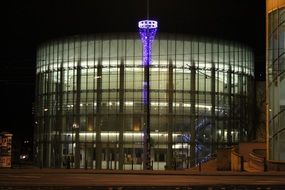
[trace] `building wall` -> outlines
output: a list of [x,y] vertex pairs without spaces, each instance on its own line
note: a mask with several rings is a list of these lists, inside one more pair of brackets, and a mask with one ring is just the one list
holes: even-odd
[[[142,45],[137,34],[108,34],[91,36],[77,36],[50,41],[39,47],[37,57],[36,116],[37,126],[35,132],[36,157],[39,165],[43,167],[65,167],[69,165],[76,168],[117,169],[142,169],[142,161],[144,149],[143,140],[146,113],[143,105],[144,93],[144,70],[142,64]],[[187,168],[193,163],[204,161],[214,153],[218,147],[224,147],[246,140],[252,130],[253,82],[253,55],[250,49],[238,43],[202,38],[165,34],[160,34],[155,40],[153,46],[153,61],[150,68],[151,134],[151,156],[153,169],[160,170],[166,168]],[[195,146],[197,151],[190,155],[190,146]],[[196,145],[191,145],[190,140],[192,136],[196,139]]]
[[272,161],[285,161],[285,78],[285,37],[285,0],[268,0],[267,3],[267,104],[268,102],[267,115],[268,149],[268,159]]

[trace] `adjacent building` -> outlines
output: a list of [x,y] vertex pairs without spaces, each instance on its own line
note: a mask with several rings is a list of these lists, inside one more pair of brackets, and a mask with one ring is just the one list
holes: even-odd
[[1,132],[0,135],[0,168],[11,168],[12,164],[12,136],[14,135],[8,132]]
[[267,72],[267,89],[267,124],[268,144],[267,148],[268,152],[267,156],[270,163],[279,165],[285,162],[285,0],[266,0],[267,5],[266,9],[267,33],[267,62],[266,66]]

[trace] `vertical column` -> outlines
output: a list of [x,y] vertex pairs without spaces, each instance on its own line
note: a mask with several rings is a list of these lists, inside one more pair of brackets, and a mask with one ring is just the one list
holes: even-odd
[[226,73],[228,74],[227,79],[227,91],[228,103],[227,101],[229,109],[227,117],[227,144],[229,147],[232,143],[232,133],[231,135],[232,127],[232,118],[233,112],[232,99],[231,94],[232,96],[232,85],[231,80],[232,82],[232,75],[231,77],[232,73],[231,66],[229,63],[229,71]]
[[[34,163],[39,167],[40,167],[41,149],[41,144],[38,142],[42,141],[41,138],[42,133],[41,132],[41,118],[39,114],[41,114],[42,104],[42,98],[40,98],[41,93],[42,95],[42,89],[39,87],[44,85],[41,84],[42,80],[40,79],[41,77],[41,73],[36,73],[36,77],[35,92],[35,102],[34,106],[35,114],[34,120],[35,118],[34,131],[34,137],[33,141],[34,141],[33,151],[35,156],[34,157]],[[39,64],[39,62],[37,59],[37,64]]]
[[61,167],[62,159],[62,142],[61,140],[62,130],[63,108],[62,110],[63,102],[63,91],[64,75],[63,62],[61,62],[60,73],[60,79],[57,85],[56,90],[57,102],[56,109],[56,125],[55,144],[55,166],[56,168],[60,168]]
[[96,116],[96,169],[101,169],[102,161],[102,147],[101,136],[102,118],[101,112],[102,94],[102,82],[103,78],[102,73],[102,59],[100,59],[98,60],[97,71],[97,77],[98,75],[97,82],[97,91],[96,114],[97,118]]
[[168,77],[168,107],[169,111],[168,124],[168,140],[167,157],[167,165],[169,168],[172,164],[173,160],[173,148],[172,150],[173,142],[173,68],[172,59],[169,60]]
[[[36,129],[38,132],[37,140],[38,150],[37,156],[38,166],[41,167],[43,166],[43,159],[44,149],[43,145],[44,139],[44,105],[44,99],[45,99],[43,95],[44,93],[44,84],[45,82],[44,75],[43,73],[39,73],[37,82],[38,82],[37,86],[36,87],[38,93],[37,96],[37,105],[35,105],[36,114],[38,114],[37,117],[38,118],[36,122],[37,122],[36,125],[38,129]],[[36,148],[35,145],[34,147]]]
[[[217,137],[215,124],[216,118],[215,112],[216,104],[216,90],[215,92],[216,84],[215,86],[216,78],[216,73],[215,64],[216,63],[212,62],[211,73],[211,106],[212,104],[211,111],[211,152],[213,153],[217,147],[217,146],[217,140],[216,135]],[[215,143],[216,141],[216,144],[213,143]]]
[[245,96],[243,86],[243,79],[244,75],[243,73],[238,75],[238,80],[239,90],[238,94],[240,95],[239,100],[239,111],[240,109],[239,121],[240,125],[239,123],[239,142],[244,142],[244,131],[245,127],[244,122],[246,118],[245,117],[245,102]]
[[150,141],[150,90],[149,71],[149,65],[145,65],[144,70],[144,109],[145,117],[144,121],[145,125],[143,131],[144,129],[144,160],[143,167],[145,170],[149,170],[151,166],[150,165],[150,156],[151,152]]
[[[92,81],[93,85],[92,86],[93,90],[92,105],[92,142],[92,146],[91,150],[92,154],[91,168],[94,169],[94,159],[96,163],[96,155],[93,153],[95,152],[96,154],[96,128],[97,114],[96,116],[97,110],[96,112],[97,106],[97,102],[96,97],[97,99],[97,93],[95,93],[94,89],[98,87],[96,85],[98,78],[97,68],[95,62],[96,64],[96,42],[94,38],[93,41],[94,46],[93,53],[93,62],[94,62],[93,66],[94,66],[92,70],[93,70],[93,74],[94,80]],[[91,54],[92,56],[92,53]],[[96,168],[96,165],[95,166]]]
[[[46,100],[44,103],[44,143],[43,148],[44,146],[43,159],[43,167],[50,167],[50,162],[51,150],[50,152],[51,146],[50,148],[51,143],[50,138],[51,138],[50,121],[50,108],[51,110],[50,101],[50,96],[51,86],[50,88],[51,80],[51,75],[50,64],[48,64],[48,71],[46,74],[46,79],[45,77],[46,83],[45,87],[46,93]],[[48,63],[50,63],[49,61],[48,59]]]
[[81,89],[81,61],[80,59],[77,63],[77,67],[76,68],[77,72],[76,79],[76,94],[75,111],[75,123],[73,127],[74,127],[75,133],[75,168],[79,168],[80,166],[80,141],[79,137],[80,125],[80,107]]
[[46,94],[47,95],[42,95],[41,107],[42,109],[40,112],[42,113],[42,117],[40,119],[40,129],[41,137],[39,140],[41,153],[40,156],[40,167],[46,167],[47,157],[47,132],[48,118],[47,120],[48,115],[47,110],[48,112],[48,105],[47,100],[48,102],[47,84],[48,84],[46,75],[48,74],[42,73],[41,76],[43,88],[42,86],[42,94]]
[[196,72],[195,63],[192,59],[190,69],[191,73],[191,77],[190,100],[191,105],[190,110],[190,131],[191,135],[190,148],[190,165],[191,167],[195,165],[196,155],[195,146],[196,148],[196,131],[195,127],[196,111],[195,107],[196,103]]
[[120,72],[119,95],[119,170],[121,170],[123,169],[124,157],[124,141],[123,137],[124,127],[124,92],[125,86],[124,88],[125,81],[124,72],[125,68],[124,65],[124,61],[122,57],[120,65]]

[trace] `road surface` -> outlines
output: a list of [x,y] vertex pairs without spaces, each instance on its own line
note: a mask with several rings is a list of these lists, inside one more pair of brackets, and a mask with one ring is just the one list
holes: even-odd
[[44,169],[14,169],[6,170],[0,169],[0,187],[56,187],[218,187],[230,187],[228,186],[237,187],[262,187],[269,190],[274,189],[280,189],[280,187],[285,187],[285,172],[278,172],[252,173],[238,172],[240,173],[226,172],[198,173],[191,173],[182,171],[178,172],[173,171],[169,172],[146,172],[108,171],[84,170]]

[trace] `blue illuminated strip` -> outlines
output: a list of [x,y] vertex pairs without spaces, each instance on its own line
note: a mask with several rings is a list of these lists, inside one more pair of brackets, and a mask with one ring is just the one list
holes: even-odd
[[155,36],[157,29],[157,21],[149,20],[143,20],[138,23],[141,40],[143,44],[143,65],[148,66],[151,64],[152,50],[152,43],[155,37]]
[[[139,31],[142,43],[143,43],[143,66],[149,68],[150,65],[152,61],[152,44],[153,40],[154,40],[158,25],[157,21],[151,20],[143,20],[138,23]],[[148,85],[146,81],[145,80],[143,87],[143,98],[144,104],[147,104],[148,95],[147,91],[149,83]]]

